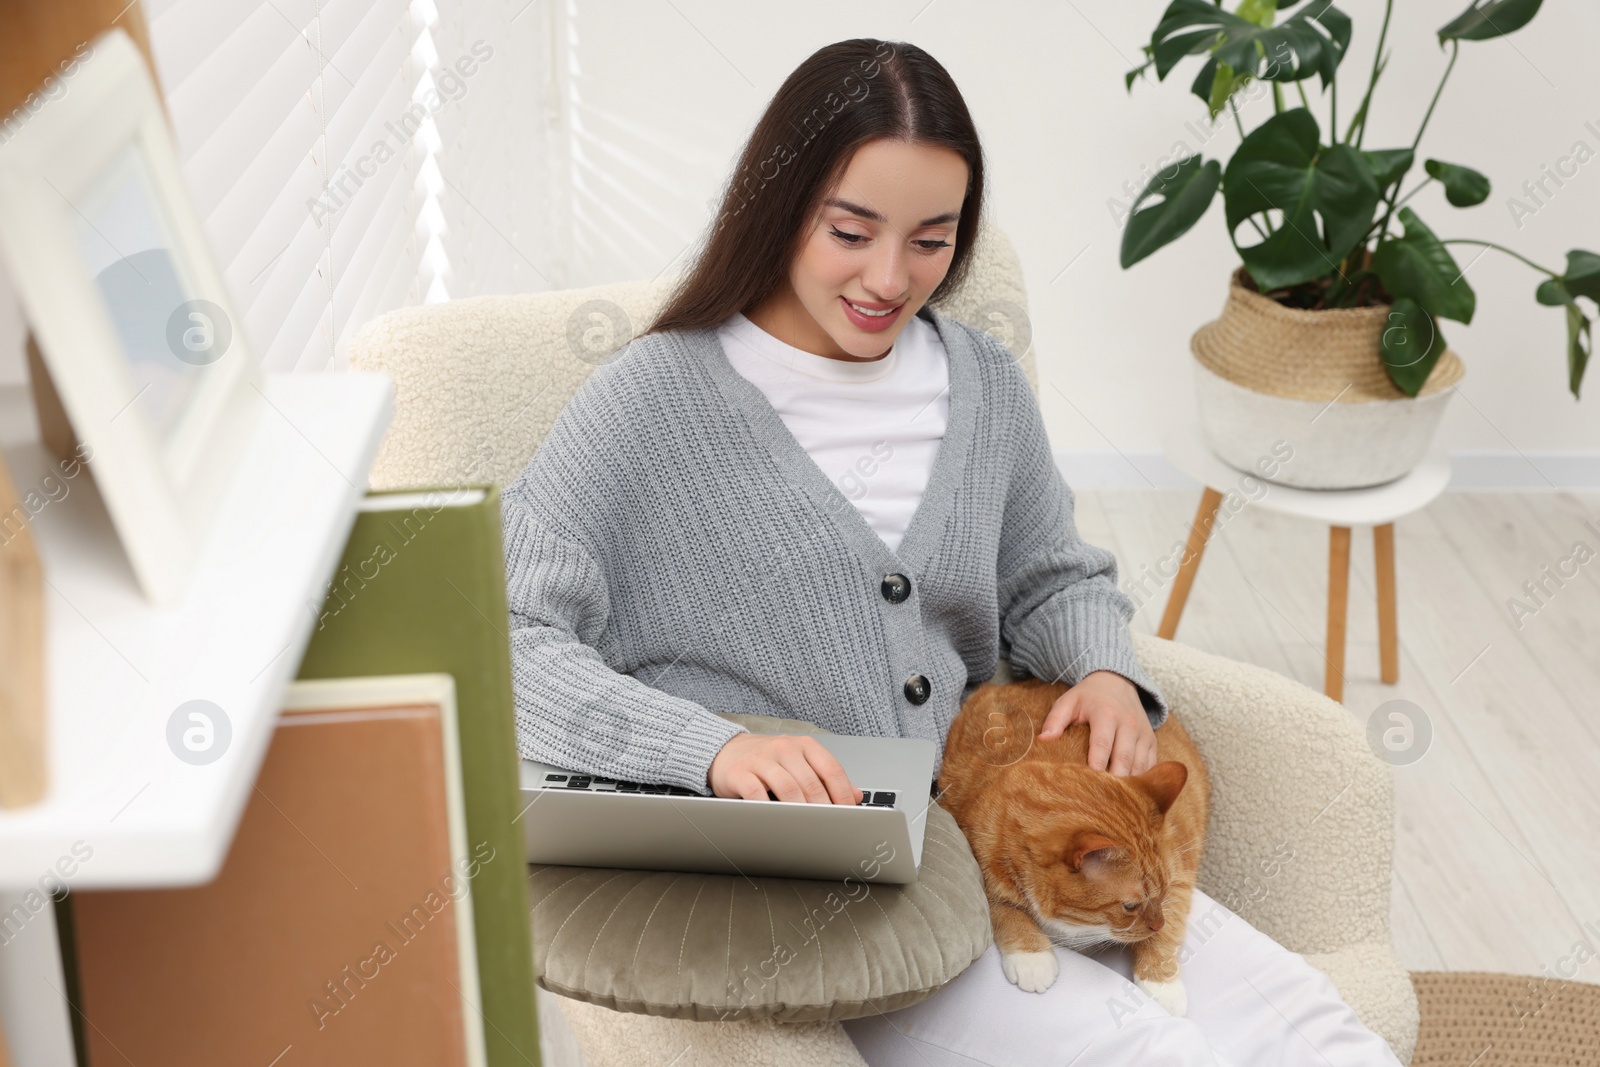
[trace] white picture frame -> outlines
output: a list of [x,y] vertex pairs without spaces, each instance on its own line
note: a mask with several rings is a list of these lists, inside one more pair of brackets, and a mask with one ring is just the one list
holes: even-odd
[[68,90],[35,111],[0,122],[0,253],[73,429],[86,449],[90,469],[143,595],[158,607],[179,601],[228,479],[259,415],[260,374],[184,183],[161,101],[142,55],[124,31],[114,28],[96,39],[73,73]]

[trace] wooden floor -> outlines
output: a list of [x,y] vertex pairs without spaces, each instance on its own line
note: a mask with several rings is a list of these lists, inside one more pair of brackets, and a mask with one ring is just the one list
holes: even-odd
[[[1430,724],[1433,736],[1422,759],[1393,769],[1397,803],[1396,874],[1392,905],[1396,947],[1407,968],[1553,974],[1581,939],[1600,951],[1600,494],[1516,493],[1447,493],[1424,511],[1397,522],[1401,678],[1394,687],[1379,684],[1371,533],[1359,527],[1353,536],[1345,706],[1362,725],[1387,700],[1409,700]],[[1328,528],[1247,506],[1221,526],[1205,555],[1176,639],[1206,650],[1268,667],[1323,689]],[[1076,504],[1080,534],[1116,553],[1124,589],[1149,565],[1153,573],[1185,538],[1199,492],[1084,491]],[[1154,633],[1168,592],[1152,577],[1133,626]],[[1587,959],[1575,977],[1600,983],[1600,959]],[[1531,598],[1523,584],[1543,580],[1547,592]],[[1514,615],[1507,602],[1514,597],[1531,609]]]

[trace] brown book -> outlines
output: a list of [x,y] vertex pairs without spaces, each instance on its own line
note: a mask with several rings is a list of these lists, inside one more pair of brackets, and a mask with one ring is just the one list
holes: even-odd
[[183,1067],[246,1064],[296,1066],[366,1064],[481,1067],[484,1060],[470,894],[471,877],[494,856],[474,854],[466,841],[452,679],[446,674],[294,682],[222,871],[213,882],[195,888],[74,892],[71,897],[76,930],[79,992],[90,1067],[124,1067],[128,1063]]

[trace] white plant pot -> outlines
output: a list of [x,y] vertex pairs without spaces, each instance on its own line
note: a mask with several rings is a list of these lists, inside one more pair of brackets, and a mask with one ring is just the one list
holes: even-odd
[[1279,455],[1282,441],[1293,449],[1292,459],[1279,465],[1271,483],[1310,489],[1346,489],[1379,485],[1404,475],[1425,457],[1447,404],[1455,389],[1454,385],[1414,398],[1323,403],[1282,397],[1247,389],[1214,373],[1198,360],[1193,361],[1201,429],[1212,450],[1229,465],[1259,477],[1261,457]]
[[[1445,347],[1414,399],[1393,384],[1380,354],[1385,333],[1394,329],[1392,309],[1386,305],[1313,310],[1288,307],[1258,291],[1242,266],[1233,272],[1221,316],[1197,329],[1191,339],[1202,433],[1218,456],[1234,467],[1259,475],[1258,466],[1277,466],[1272,482],[1305,489],[1348,489],[1379,485],[1403,476],[1425,457],[1445,407],[1464,369],[1457,355]],[[1284,443],[1293,449],[1292,461],[1262,465],[1263,458],[1280,458]]]

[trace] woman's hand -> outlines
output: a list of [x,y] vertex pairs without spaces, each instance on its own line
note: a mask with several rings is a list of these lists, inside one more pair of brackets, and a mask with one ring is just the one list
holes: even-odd
[[817,803],[858,804],[863,792],[851,785],[844,770],[832,753],[811,736],[745,732],[733,736],[716,755],[708,771],[708,782],[714,796],[766,801],[769,791],[780,801]]
[[1076,723],[1087,723],[1091,729],[1087,760],[1090,768],[1109,771],[1115,775],[1141,774],[1156,763],[1156,738],[1135,686],[1122,676],[1110,671],[1096,671],[1089,674],[1056,699],[1037,738],[1047,740],[1059,737],[1066,727]]

